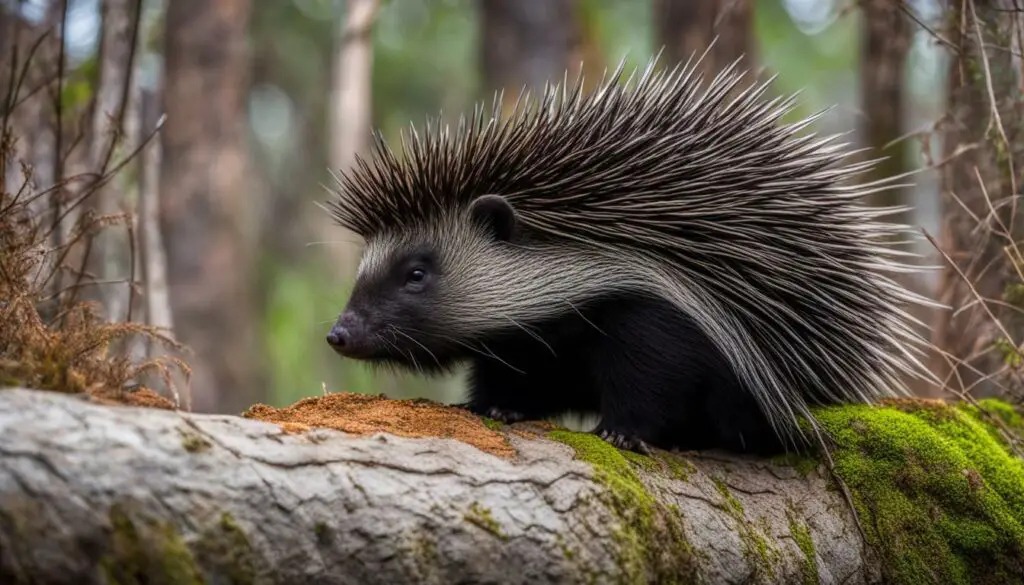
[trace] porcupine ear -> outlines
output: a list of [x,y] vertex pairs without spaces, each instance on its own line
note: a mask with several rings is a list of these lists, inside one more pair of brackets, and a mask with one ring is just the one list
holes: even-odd
[[499,241],[508,241],[512,236],[516,223],[515,211],[511,205],[504,197],[494,194],[487,194],[479,197],[470,204],[469,211],[471,219],[486,229]]

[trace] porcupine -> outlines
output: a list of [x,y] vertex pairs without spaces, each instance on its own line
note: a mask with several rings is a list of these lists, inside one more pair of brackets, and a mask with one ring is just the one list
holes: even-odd
[[929,377],[918,358],[925,343],[906,307],[930,302],[899,285],[890,274],[913,270],[895,241],[910,235],[909,227],[879,220],[898,209],[868,207],[858,200],[895,184],[891,179],[853,186],[846,181],[870,168],[876,161],[846,162],[845,144],[804,131],[821,113],[787,125],[782,118],[795,107],[796,97],[764,99],[770,81],[739,86],[745,75],[734,62],[704,85],[698,59],[661,71],[656,58],[622,83],[623,64],[593,91],[584,93],[582,75],[573,84],[547,85],[536,101],[523,92],[510,115],[502,117],[499,93],[489,114],[482,103],[453,130],[435,120],[403,137],[401,159],[376,131],[373,162],[360,158],[352,171],[342,174],[329,205],[334,219],[366,241],[352,294],[326,339],[343,356],[430,374],[447,372],[466,362],[470,368],[467,409],[505,422],[591,412],[601,416],[594,432],[617,447],[646,452],[649,445],[686,450],[711,448],[766,454],[807,444],[800,417],[817,429],[811,405],[874,401],[906,393],[903,376]]

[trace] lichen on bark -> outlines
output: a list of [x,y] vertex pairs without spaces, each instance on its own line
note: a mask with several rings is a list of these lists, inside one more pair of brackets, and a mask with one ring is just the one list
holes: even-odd
[[[573,448],[578,459],[593,465],[596,479],[607,488],[602,499],[620,523],[614,534],[617,542],[617,558],[623,571],[623,583],[694,583],[697,577],[693,548],[685,538],[680,510],[670,508],[651,495],[637,473],[637,468],[652,472],[661,465],[654,459],[617,449],[595,435],[564,430],[548,432],[548,437]],[[677,474],[682,464],[674,470]]]

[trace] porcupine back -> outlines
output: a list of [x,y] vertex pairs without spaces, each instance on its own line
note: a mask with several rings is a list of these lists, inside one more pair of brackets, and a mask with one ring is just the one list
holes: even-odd
[[763,100],[770,81],[739,88],[744,77],[733,63],[705,85],[699,72],[700,59],[660,72],[653,59],[641,74],[621,83],[622,66],[587,95],[581,82],[546,87],[537,102],[522,95],[513,112],[502,119],[498,95],[489,114],[479,105],[471,118],[462,118],[454,132],[434,121],[404,142],[402,160],[376,135],[373,164],[359,159],[356,171],[339,179],[346,193],[360,193],[331,202],[338,222],[363,235],[448,216],[484,193],[500,193],[516,208],[517,221],[544,240],[590,247],[637,261],[653,294],[671,301],[690,315],[720,349],[780,435],[792,435],[797,415],[809,415],[809,403],[868,402],[905,393],[903,374],[934,381],[916,358],[925,344],[906,308],[930,302],[899,285],[891,274],[916,270],[901,259],[912,255],[897,248],[911,233],[908,227],[881,220],[900,209],[867,207],[860,200],[870,193],[896,186],[895,177],[866,185],[848,184],[855,176],[869,169],[875,161],[848,163],[844,144],[804,132],[822,113],[787,125],[782,118],[794,108],[796,96]]

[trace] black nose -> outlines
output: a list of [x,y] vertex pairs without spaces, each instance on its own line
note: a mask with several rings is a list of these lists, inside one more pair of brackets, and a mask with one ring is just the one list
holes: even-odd
[[326,340],[328,344],[335,348],[344,348],[348,343],[350,336],[349,331],[343,327],[335,325],[331,330],[326,337]]
[[350,357],[359,357],[368,350],[367,343],[368,339],[365,324],[361,316],[350,310],[346,310],[338,319],[332,327],[326,337],[326,341],[334,350],[342,355]]

